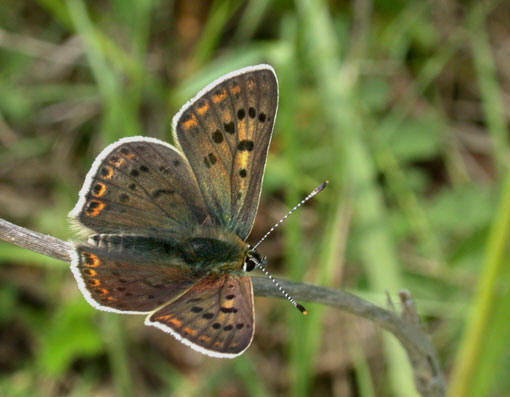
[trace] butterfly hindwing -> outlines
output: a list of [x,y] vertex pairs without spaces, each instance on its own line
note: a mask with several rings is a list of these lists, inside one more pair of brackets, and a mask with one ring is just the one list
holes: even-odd
[[254,332],[254,318],[252,285],[250,277],[228,274],[221,275],[211,275],[201,280],[185,293],[174,301],[152,313],[146,319],[145,324],[154,326],[170,333],[183,343],[202,353],[215,357],[234,357],[242,353],[251,343]]
[[128,244],[149,245],[139,237],[121,236],[107,236],[117,247],[108,248],[88,245],[78,245],[72,253],[71,269],[84,296],[91,305],[101,310],[135,314],[141,314],[150,312],[189,289],[197,280],[188,269],[179,264],[179,258],[166,254],[167,261],[159,261],[135,250],[127,248],[128,241],[133,240]]
[[195,178],[185,158],[172,146],[156,139],[138,137],[122,139],[106,148],[97,158],[87,176],[81,191],[79,200],[70,215],[87,228],[100,233],[109,233],[128,232],[147,233],[154,232],[175,234],[184,232],[194,225],[202,225],[207,215]]
[[176,139],[188,160],[195,175],[202,195],[210,215],[215,218],[218,224],[236,232],[244,240],[251,230],[257,210],[268,149],[277,109],[278,89],[276,76],[273,69],[266,64],[239,70],[212,83],[186,104],[174,118],[173,126]]

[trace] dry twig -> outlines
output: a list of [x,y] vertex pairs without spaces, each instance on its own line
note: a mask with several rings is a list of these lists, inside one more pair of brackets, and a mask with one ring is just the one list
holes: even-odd
[[[408,291],[401,291],[399,295],[403,308],[401,315],[377,306],[354,295],[334,289],[278,279],[279,283],[292,295],[299,300],[325,304],[372,321],[395,336],[399,340],[406,351],[413,369],[416,387],[421,395],[427,397],[445,396],[445,384],[444,379],[435,350],[428,336],[420,324],[411,295]],[[68,242],[21,227],[0,219],[0,239],[20,247],[28,249],[59,260],[70,262],[69,252],[72,246]],[[269,279],[261,277],[252,277],[255,295],[261,296],[282,297],[280,292]]]

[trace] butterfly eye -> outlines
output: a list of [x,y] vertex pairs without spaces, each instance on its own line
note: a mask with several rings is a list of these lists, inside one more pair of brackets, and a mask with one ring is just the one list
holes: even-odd
[[257,252],[253,250],[249,250],[247,256],[247,257],[243,266],[243,270],[247,272],[249,272],[253,270],[261,261],[261,256]]
[[254,259],[248,257],[244,264],[243,269],[244,271],[249,272],[253,270],[256,266],[257,263],[256,263]]

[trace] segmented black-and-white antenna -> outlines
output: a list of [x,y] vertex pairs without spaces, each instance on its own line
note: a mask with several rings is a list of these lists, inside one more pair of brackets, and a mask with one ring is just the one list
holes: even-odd
[[267,257],[264,257],[261,262],[257,263],[256,267],[257,267],[262,270],[265,275],[272,281],[282,294],[283,295],[303,314],[306,315],[308,314],[307,310],[301,304],[297,303],[295,299],[287,293],[287,291],[283,289],[277,281],[277,280],[273,278],[271,274],[266,269],[265,265],[267,262]]
[[283,217],[275,224],[271,228],[253,247],[254,251],[276,228],[277,228],[295,211],[305,203],[313,197],[319,193],[329,184],[329,180],[327,180],[317,187],[308,195],[296,205]]
[[[313,197],[319,193],[328,185],[329,181],[327,180],[317,187],[308,195],[296,205],[283,217],[275,224],[269,230],[251,249],[254,250],[277,228],[295,211],[305,203]],[[307,315],[307,310],[301,304],[297,303],[295,299],[286,292],[280,285],[272,276],[267,270],[265,266],[267,262],[267,258],[265,256],[261,261],[257,261],[256,265],[275,285],[279,290],[302,314]]]

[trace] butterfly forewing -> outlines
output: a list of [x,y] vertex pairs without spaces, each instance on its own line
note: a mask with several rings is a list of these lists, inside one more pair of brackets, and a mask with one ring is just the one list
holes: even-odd
[[154,232],[174,234],[181,234],[195,225],[203,224],[207,214],[194,176],[187,161],[176,149],[161,141],[154,139],[136,137],[122,140],[109,146],[99,156],[88,174],[80,195],[80,199],[71,215],[89,229],[102,233],[134,232],[141,233]]
[[244,121],[244,129],[242,123],[239,131],[237,148],[231,180],[232,186],[232,211],[233,217],[231,226],[241,238],[245,239],[250,232],[257,212],[266,159],[277,109],[277,82],[274,74],[264,70],[263,72],[243,76],[245,92],[244,101],[244,108],[239,104],[240,108],[237,112],[237,119],[244,115],[240,121]]
[[182,342],[202,353],[217,357],[233,357],[239,355],[250,345],[254,331],[254,321],[253,298],[251,279],[246,276],[224,274],[222,275],[212,275],[202,280],[179,298],[148,316],[145,323],[159,328],[170,333]]
[[[188,269],[180,265],[154,260],[149,264],[145,256],[139,254],[134,250],[109,249],[84,245],[78,245],[73,255],[71,268],[82,292],[92,306],[103,310],[136,313],[147,313],[166,303],[187,290],[197,281]],[[117,236],[119,240],[130,238]],[[174,262],[179,262],[177,257]]]
[[257,67],[246,68],[225,77],[211,84],[185,106],[174,118],[174,131],[178,142],[191,165],[210,215],[215,218],[217,223],[235,231],[244,240],[251,230],[257,210],[266,158],[277,108],[277,81],[273,69],[265,64]]

